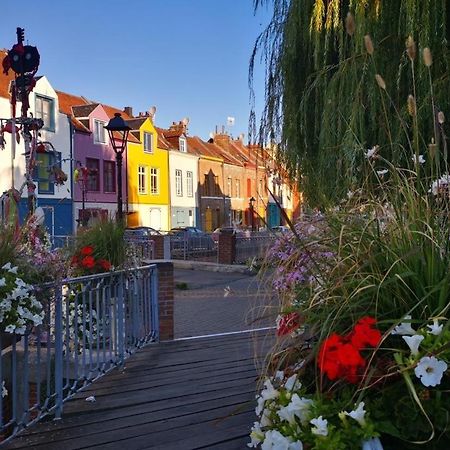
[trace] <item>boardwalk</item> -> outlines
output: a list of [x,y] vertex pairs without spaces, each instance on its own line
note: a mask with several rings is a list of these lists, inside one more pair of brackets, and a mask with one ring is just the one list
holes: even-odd
[[[246,448],[249,429],[254,419],[254,398],[258,374],[255,368],[255,355],[265,355],[272,341],[271,332],[258,332],[160,343],[147,347],[128,360],[124,371],[114,371],[93,384],[65,405],[63,419],[57,422],[52,421],[40,423],[13,440],[6,448],[18,448],[50,450],[90,449],[120,449],[127,450],[140,449],[189,450],[193,449],[234,450]],[[94,395],[96,403],[88,403],[85,398]]]

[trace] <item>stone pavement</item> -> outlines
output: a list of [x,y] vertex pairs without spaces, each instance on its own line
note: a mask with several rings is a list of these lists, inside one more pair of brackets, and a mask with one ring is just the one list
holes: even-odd
[[[174,272],[175,294],[174,314],[175,338],[180,338],[238,331],[274,326],[276,314],[274,308],[270,306],[275,304],[270,291],[264,285],[257,276],[240,273],[230,273],[214,272],[196,269],[190,270],[175,268]],[[184,282],[188,286],[186,290],[179,289]]]

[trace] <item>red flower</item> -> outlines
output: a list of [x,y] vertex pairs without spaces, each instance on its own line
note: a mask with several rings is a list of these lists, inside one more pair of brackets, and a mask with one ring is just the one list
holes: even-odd
[[111,264],[108,260],[102,259],[98,261],[99,266],[103,269],[103,270],[108,271],[111,269]]
[[380,331],[374,327],[376,323],[376,319],[369,317],[363,317],[358,321],[353,330],[348,336],[353,346],[354,346],[358,349],[369,347],[377,347],[381,340],[382,335]]
[[85,256],[81,261],[82,266],[89,269],[93,268],[95,265],[95,261],[93,256]]
[[281,336],[286,335],[292,332],[299,327],[300,323],[300,315],[296,312],[292,312],[282,316],[280,320],[277,325],[277,336]]
[[341,365],[337,357],[337,353],[342,345],[343,343],[343,338],[335,333],[332,333],[322,344],[319,350],[318,359],[318,364],[321,371],[327,375],[330,380],[334,380],[341,376]]
[[92,254],[94,250],[92,246],[85,246],[80,250],[80,254],[83,256],[87,256],[92,255]]

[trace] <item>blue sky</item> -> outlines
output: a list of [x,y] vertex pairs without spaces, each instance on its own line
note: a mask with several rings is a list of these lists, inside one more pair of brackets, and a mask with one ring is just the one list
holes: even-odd
[[[157,107],[156,124],[162,128],[185,117],[190,117],[189,133],[206,139],[215,126],[226,125],[227,116],[235,116],[235,124],[230,130],[234,136],[248,132],[249,92],[247,80],[249,59],[257,36],[269,22],[269,12],[263,9],[254,16],[252,0],[81,0],[74,1],[56,0],[22,1],[2,0],[2,26],[0,30],[0,48],[11,48],[16,39],[15,31],[17,26],[25,28],[25,37],[28,44],[37,46],[41,55],[40,75],[46,75],[54,88],[120,107],[132,106],[134,113],[148,110],[153,104]],[[263,102],[263,65],[257,68],[256,80],[257,110],[261,110]]]

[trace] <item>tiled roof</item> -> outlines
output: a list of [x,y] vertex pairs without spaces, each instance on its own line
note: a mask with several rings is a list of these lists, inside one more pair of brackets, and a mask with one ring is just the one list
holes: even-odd
[[93,104],[80,105],[76,105],[72,106],[72,111],[74,116],[78,118],[87,118],[98,105],[98,104],[93,103]]
[[85,105],[89,103],[84,97],[78,96],[64,92],[56,90],[58,96],[59,104],[59,111],[67,115],[72,115],[72,107],[74,106]]
[[11,81],[15,79],[14,72],[10,70],[8,75],[4,74],[1,68],[1,63],[6,55],[7,55],[7,51],[5,50],[0,50],[0,97],[7,98],[8,100],[10,99],[9,90],[9,86]]
[[168,130],[163,129],[158,127],[155,127],[156,130],[158,135],[158,145],[157,143],[158,148],[168,150],[173,148],[170,142],[165,138],[165,134]]
[[144,122],[148,117],[140,117],[138,118],[134,118],[126,120],[127,125],[131,127],[131,129],[135,131],[140,130],[140,128]]

